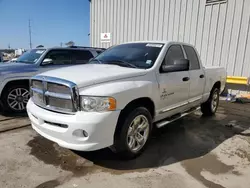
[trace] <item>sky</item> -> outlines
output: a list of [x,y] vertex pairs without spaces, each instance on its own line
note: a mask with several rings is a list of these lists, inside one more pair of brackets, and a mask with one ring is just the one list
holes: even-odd
[[90,5],[89,0],[17,0],[0,0],[0,49],[7,48],[9,44],[11,48],[22,48],[29,49],[29,29],[28,24],[30,19],[31,26],[32,46],[35,47],[41,44],[47,47],[60,46],[60,42],[64,44],[69,41],[74,41],[76,45],[82,45],[89,46],[89,11]]

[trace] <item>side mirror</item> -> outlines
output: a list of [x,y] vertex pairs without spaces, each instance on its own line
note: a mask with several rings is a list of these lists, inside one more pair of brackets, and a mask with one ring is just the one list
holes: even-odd
[[52,62],[53,60],[49,58],[45,58],[42,63],[42,65],[45,65],[52,64]]
[[162,72],[166,72],[164,73],[171,72],[187,71],[189,70],[189,60],[187,59],[178,59],[176,60],[175,60],[173,65],[163,65],[162,68]]

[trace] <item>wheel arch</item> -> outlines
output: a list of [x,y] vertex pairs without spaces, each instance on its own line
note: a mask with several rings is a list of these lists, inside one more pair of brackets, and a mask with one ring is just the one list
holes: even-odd
[[212,89],[216,88],[220,90],[221,86],[221,82],[220,81],[216,81],[218,82],[215,82]]
[[20,79],[16,80],[10,80],[7,82],[5,84],[2,88],[0,97],[2,97],[4,91],[9,87],[13,85],[22,85],[23,84],[29,86],[29,79]]
[[125,119],[127,114],[137,107],[144,107],[148,109],[151,115],[152,119],[154,118],[155,114],[155,105],[152,99],[148,97],[140,97],[142,98],[138,98],[131,101],[122,109],[118,119],[117,124],[115,131],[114,137],[115,139],[115,137],[119,131],[121,127],[122,123]]
[[123,108],[121,113],[123,113],[128,112],[132,107],[132,109],[140,106],[144,107],[148,109],[153,119],[155,115],[155,105],[152,99],[148,97],[140,97],[142,98],[138,98],[131,101]]

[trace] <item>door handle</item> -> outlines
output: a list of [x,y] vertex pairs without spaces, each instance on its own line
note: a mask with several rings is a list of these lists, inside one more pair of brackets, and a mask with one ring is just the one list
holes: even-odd
[[181,80],[185,81],[189,81],[190,78],[189,77],[185,77]]
[[200,78],[204,78],[204,77],[203,73],[201,76],[200,74]]

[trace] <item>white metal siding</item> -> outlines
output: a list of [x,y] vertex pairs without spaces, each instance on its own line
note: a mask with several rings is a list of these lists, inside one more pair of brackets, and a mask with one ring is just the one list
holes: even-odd
[[[107,47],[129,41],[144,40],[170,40],[183,41],[195,45],[200,55],[204,65],[219,66],[223,66],[227,69],[228,75],[245,76],[250,76],[250,29],[249,25],[250,11],[250,0],[227,0],[227,3],[206,5],[206,0],[91,0],[90,23],[91,45],[97,47]],[[111,41],[108,43],[102,43],[100,37],[102,32],[107,32],[111,33]]]

